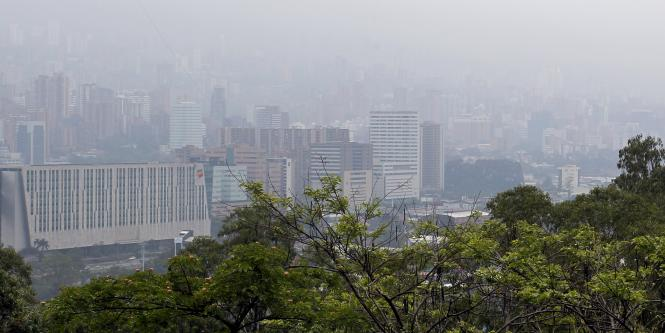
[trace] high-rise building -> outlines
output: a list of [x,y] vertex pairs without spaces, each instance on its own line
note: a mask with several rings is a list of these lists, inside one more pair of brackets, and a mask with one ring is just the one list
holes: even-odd
[[354,206],[360,203],[365,203],[370,201],[374,196],[374,179],[372,170],[348,170],[343,172],[342,177],[343,184],[342,185],[343,194],[349,199],[351,205]]
[[264,187],[266,192],[271,193],[283,198],[294,197],[294,170],[291,158],[282,157],[280,158],[269,158],[266,160],[267,172],[266,178],[264,182]]
[[227,128],[219,129],[218,141],[217,146],[222,147],[239,144],[254,147],[264,152],[267,157],[286,157],[291,159],[294,172],[293,185],[295,194],[301,194],[308,178],[308,165],[309,160],[306,153],[312,144],[318,144],[336,142],[349,142],[350,134],[348,129],[336,128],[307,128],[269,129],[247,128]]
[[444,190],[444,136],[441,124],[430,122],[425,122],[421,124],[421,160],[420,165],[421,189],[423,194],[431,195],[434,194],[442,194]]
[[49,136],[47,141],[49,145],[47,152],[60,152],[65,145],[65,137],[66,133],[61,126],[64,120],[68,115],[70,91],[69,86],[69,80],[63,73],[56,73],[51,76],[41,75],[35,80],[28,108],[30,110],[44,113],[45,126],[50,129],[54,129],[59,128],[60,130],[53,130],[46,134]]
[[213,167],[212,192],[212,204],[225,203],[243,202],[248,200],[247,194],[242,187],[242,182],[247,180],[247,166],[237,166],[226,165],[222,166],[217,166]]
[[248,145],[238,144],[238,145],[227,146],[226,159],[227,165],[245,166],[247,169],[247,180],[252,181],[257,181],[264,182],[266,175],[266,153],[260,148]]
[[554,128],[547,128],[543,130],[542,135],[541,142],[542,152],[547,155],[561,155],[563,152],[563,142],[561,130]]
[[224,121],[226,117],[227,110],[226,109],[226,92],[224,88],[220,87],[215,87],[212,92],[211,96],[210,107],[210,114],[209,114],[211,122],[214,128],[218,128],[224,126],[225,122]]
[[210,235],[210,229],[203,168],[195,164],[183,163],[179,164],[119,164],[97,165],[63,165],[6,167],[0,168],[0,189],[3,199],[0,203],[0,242],[19,250],[30,247],[34,239],[43,239],[47,241],[51,249],[59,249],[171,239],[183,230],[191,230],[196,235]]
[[177,149],[189,146],[193,146],[199,148],[203,148],[203,140],[205,132],[204,125],[202,121],[201,109],[199,105],[193,102],[187,101],[180,101],[172,106],[171,114],[169,120],[169,149]]
[[418,199],[420,194],[420,153],[419,116],[416,111],[372,111],[370,115],[369,138],[373,148],[373,161],[377,185],[379,189],[378,193],[387,200]]
[[151,98],[148,93],[141,91],[126,91],[117,95],[117,103],[123,118],[123,124],[126,126],[138,120],[141,120],[145,122],[150,122],[151,118]]
[[287,112],[282,112],[278,106],[270,105],[265,105],[263,106],[256,106],[254,110],[255,116],[255,127],[260,128],[266,128],[279,129],[288,128],[289,124],[289,116]]
[[79,99],[78,106],[78,112],[83,120],[83,124],[80,128],[78,143],[83,146],[93,147],[98,140],[108,138],[120,133],[121,125],[121,117],[119,111],[116,107],[116,94],[112,89],[101,87],[94,84],[84,84],[79,87],[78,95]]
[[365,201],[369,200],[373,185],[371,176],[373,167],[372,156],[372,145],[352,142],[332,142],[334,143],[315,144],[310,147],[309,156],[309,176],[310,186],[317,187],[321,186],[320,178],[326,176],[340,176],[343,181],[343,186],[344,194],[350,197],[356,201]]
[[40,121],[18,121],[16,127],[16,144],[17,152],[20,153],[23,163],[31,165],[33,164],[40,165],[45,163],[47,154],[46,151],[47,147],[46,134],[46,130],[44,122]]
[[566,165],[559,168],[560,173],[559,176],[559,188],[563,191],[570,193],[575,193],[579,185],[579,168],[575,165]]
[[372,170],[372,146],[369,144],[365,144],[353,142],[331,142],[333,143],[315,144],[310,147],[309,167],[310,179],[312,184],[316,184],[321,177],[328,175],[336,175],[341,176],[344,171],[351,170]]

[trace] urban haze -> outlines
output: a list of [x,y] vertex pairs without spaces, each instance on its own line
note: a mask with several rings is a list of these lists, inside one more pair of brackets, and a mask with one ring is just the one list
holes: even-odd
[[[455,328],[504,331],[645,331],[665,324],[643,318],[661,318],[665,309],[639,304],[623,312],[584,303],[585,316],[568,304],[522,299],[523,308],[507,301],[525,293],[476,295],[488,304],[488,318],[437,318],[441,311],[391,303],[404,295],[388,297],[352,279],[373,272],[340,269],[339,257],[353,258],[336,243],[346,224],[356,222],[367,234],[347,236],[368,252],[389,249],[393,255],[423,244],[447,247],[453,236],[418,234],[430,221],[443,232],[476,232],[504,224],[507,237],[495,244],[499,262],[505,263],[527,232],[522,222],[540,228],[543,238],[564,236],[588,226],[610,245],[647,234],[660,238],[664,198],[665,151],[658,138],[665,136],[665,3],[658,1],[412,0],[309,1],[301,0],[111,0],[0,0],[0,247],[15,250],[32,270],[29,303],[34,305],[17,323],[36,322],[35,331],[142,331],[317,332],[443,332]],[[151,309],[127,303],[126,313],[133,311],[149,319],[116,326],[96,317],[85,323],[63,310],[66,298],[107,279],[137,278],[149,270],[153,276],[169,279],[184,252],[208,262],[214,249],[218,266],[201,278],[216,280],[245,247],[255,243],[285,250],[290,265],[301,259],[316,268],[308,252],[329,250],[332,270],[344,278],[339,295],[356,295],[348,313],[331,325],[318,313],[289,312],[289,306],[252,303],[242,317],[230,311],[221,317],[194,310],[185,314],[164,306],[167,315],[188,317],[180,326],[150,319]],[[457,263],[451,274],[435,273],[443,291],[467,285],[476,271]],[[423,306],[473,314],[477,306],[428,301]],[[430,262],[414,275],[426,276],[416,285],[430,287],[437,262]],[[284,236],[292,214],[309,210],[293,229],[304,234]],[[382,296],[374,309],[356,291]],[[81,303],[111,313],[93,298]],[[412,315],[414,324],[409,330],[401,321]],[[0,331],[17,331],[19,326],[0,326]],[[278,268],[287,276],[293,265]],[[345,197],[343,205],[328,200]],[[630,217],[640,215],[645,227]],[[614,254],[622,260],[635,254]],[[326,223],[321,231],[314,218]]]

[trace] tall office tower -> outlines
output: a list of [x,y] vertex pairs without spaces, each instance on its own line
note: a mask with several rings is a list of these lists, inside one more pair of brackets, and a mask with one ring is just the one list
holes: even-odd
[[139,91],[124,91],[115,96],[115,108],[114,112],[119,116],[119,122],[118,131],[123,135],[131,135],[137,133],[145,132],[152,133],[151,128],[148,127],[151,120],[151,96],[145,92]]
[[420,157],[419,116],[416,111],[370,111],[369,139],[373,147],[373,162],[379,194],[383,196],[386,200],[419,199],[420,191]]
[[264,151],[257,147],[241,144],[227,146],[226,155],[226,165],[246,166],[247,170],[247,180],[252,181],[259,181],[261,182],[265,181],[266,173],[266,156]]
[[147,93],[143,91],[126,91],[117,95],[117,106],[123,118],[123,123],[125,124],[135,122],[141,120],[148,123],[151,119],[151,96]]
[[294,170],[291,158],[281,158],[268,158],[266,161],[267,174],[264,183],[264,187],[266,192],[275,194],[283,198],[294,197]]
[[162,87],[150,91],[151,103],[151,123],[160,144],[168,144],[169,140],[169,116],[171,113],[171,92],[169,87]]
[[559,176],[559,186],[560,190],[565,191],[571,194],[575,193],[579,185],[579,168],[575,165],[566,165],[559,168],[560,173]]
[[116,93],[111,89],[101,87],[94,84],[82,84],[79,88],[78,95],[79,99],[78,108],[78,112],[83,121],[80,131],[78,141],[79,145],[83,147],[92,147],[98,140],[102,140],[113,136],[120,133],[121,125],[121,118],[116,107]]
[[243,202],[248,200],[247,194],[241,186],[242,182],[247,180],[247,166],[238,166],[225,165],[221,166],[213,166],[212,191],[212,204],[225,203]]
[[173,239],[181,230],[192,230],[197,237],[211,235],[203,168],[199,165],[188,163],[172,164],[125,164],[29,166],[0,168],[0,189],[3,199],[0,203],[0,242],[19,250],[30,247],[34,239],[45,239],[52,249],[62,249],[122,243],[139,243],[144,241]]
[[553,155],[561,155],[563,152],[563,134],[561,130],[554,128],[545,128],[542,133],[542,138],[540,142],[543,144],[541,149],[543,153],[550,156]]
[[[56,73],[51,76],[41,75],[34,82],[31,101],[29,101],[28,109],[44,112],[45,116],[46,127],[52,129],[61,128],[64,119],[68,116],[69,100],[70,95],[68,78],[63,73]],[[49,144],[48,152],[54,152],[59,153],[61,149],[65,144],[65,131],[61,130],[58,131],[54,130],[48,133],[49,137],[47,141]]]
[[281,129],[288,128],[289,124],[289,117],[287,112],[281,112],[279,106],[256,106],[254,111],[255,113],[255,128],[264,128]]
[[305,153],[314,144],[336,142],[349,142],[350,133],[348,129],[335,128],[311,128],[305,129],[299,128],[277,129],[239,128],[231,128],[225,127],[218,130],[216,146],[221,147],[239,144],[251,146],[263,151],[267,157],[287,157],[291,159],[294,172],[294,180],[293,185],[295,194],[302,194],[308,175],[308,158]]
[[171,114],[169,120],[169,145],[170,149],[177,149],[188,146],[193,146],[199,148],[203,148],[203,141],[205,130],[202,120],[201,109],[199,105],[193,102],[185,101],[180,101],[172,106]]
[[343,192],[352,199],[357,202],[369,201],[373,189],[372,174],[373,163],[372,160],[372,145],[352,142],[338,142],[336,143],[314,144],[310,147],[309,156],[309,177],[310,185],[314,187],[321,186],[321,177],[328,176],[340,176],[343,181]]
[[432,122],[425,122],[421,124],[421,159],[420,166],[421,174],[422,193],[427,195],[438,194],[442,194],[444,190],[444,135],[440,124]]
[[215,129],[224,126],[225,122],[224,121],[227,112],[226,107],[226,92],[224,88],[220,87],[215,87],[212,92],[211,96],[210,107],[210,117],[211,123]]
[[20,153],[23,163],[31,165],[39,165],[44,164],[47,156],[46,152],[47,146],[45,124],[41,121],[19,121],[16,125],[16,142],[17,152]]

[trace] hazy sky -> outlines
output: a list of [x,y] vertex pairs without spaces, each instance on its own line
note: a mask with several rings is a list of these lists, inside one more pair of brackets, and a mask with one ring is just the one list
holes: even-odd
[[665,84],[665,2],[641,0],[562,0],[550,1],[528,0],[416,0],[404,1],[382,0],[181,0],[57,0],[1,0],[0,26],[14,23],[23,25],[55,20],[62,24],[63,31],[87,29],[96,35],[109,36],[132,45],[140,45],[141,41],[158,39],[155,29],[161,32],[167,44],[178,52],[191,47],[205,48],[220,45],[222,39],[228,51],[239,56],[250,55],[268,55],[298,61],[302,58],[343,57],[361,65],[384,61],[401,65],[416,72],[444,74],[450,69],[478,72],[509,72],[559,66],[569,73],[587,73],[591,76],[652,88],[654,84]]

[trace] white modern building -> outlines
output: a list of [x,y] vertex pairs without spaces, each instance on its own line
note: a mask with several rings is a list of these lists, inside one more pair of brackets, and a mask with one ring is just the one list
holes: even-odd
[[267,171],[266,180],[264,181],[264,185],[266,192],[271,193],[283,198],[289,198],[294,196],[294,169],[292,159],[283,157],[278,157],[274,158],[268,158],[266,161],[266,167]]
[[355,206],[362,203],[366,203],[372,200],[374,193],[373,170],[348,170],[343,172],[342,178],[343,182],[343,195],[349,199],[352,206]]
[[151,118],[151,105],[152,103],[150,95],[146,92],[140,91],[126,91],[117,95],[117,103],[119,104],[120,112],[123,118],[123,122],[130,122],[136,119],[141,119],[146,122],[149,122]]
[[212,192],[212,204],[223,203],[243,202],[248,200],[247,194],[242,187],[242,182],[247,181],[247,166],[228,166],[224,165],[213,167]]
[[566,165],[559,168],[560,173],[559,176],[559,186],[560,190],[565,191],[571,194],[574,194],[579,186],[579,168],[575,165]]
[[193,146],[199,148],[203,148],[203,141],[205,133],[205,127],[202,120],[201,108],[197,103],[186,101],[181,101],[173,105],[169,121],[169,149],[177,149],[188,146]]
[[171,239],[182,230],[190,230],[197,236],[210,235],[210,223],[206,198],[204,169],[199,164],[133,164],[13,166],[0,167],[0,242],[19,250],[29,247],[35,239],[46,239],[50,249],[61,249],[114,244],[137,243],[145,241]]
[[379,192],[386,200],[403,200],[418,199],[420,194],[420,129],[419,116],[416,111],[372,111],[370,115],[369,138],[373,148],[373,157],[374,171]]

